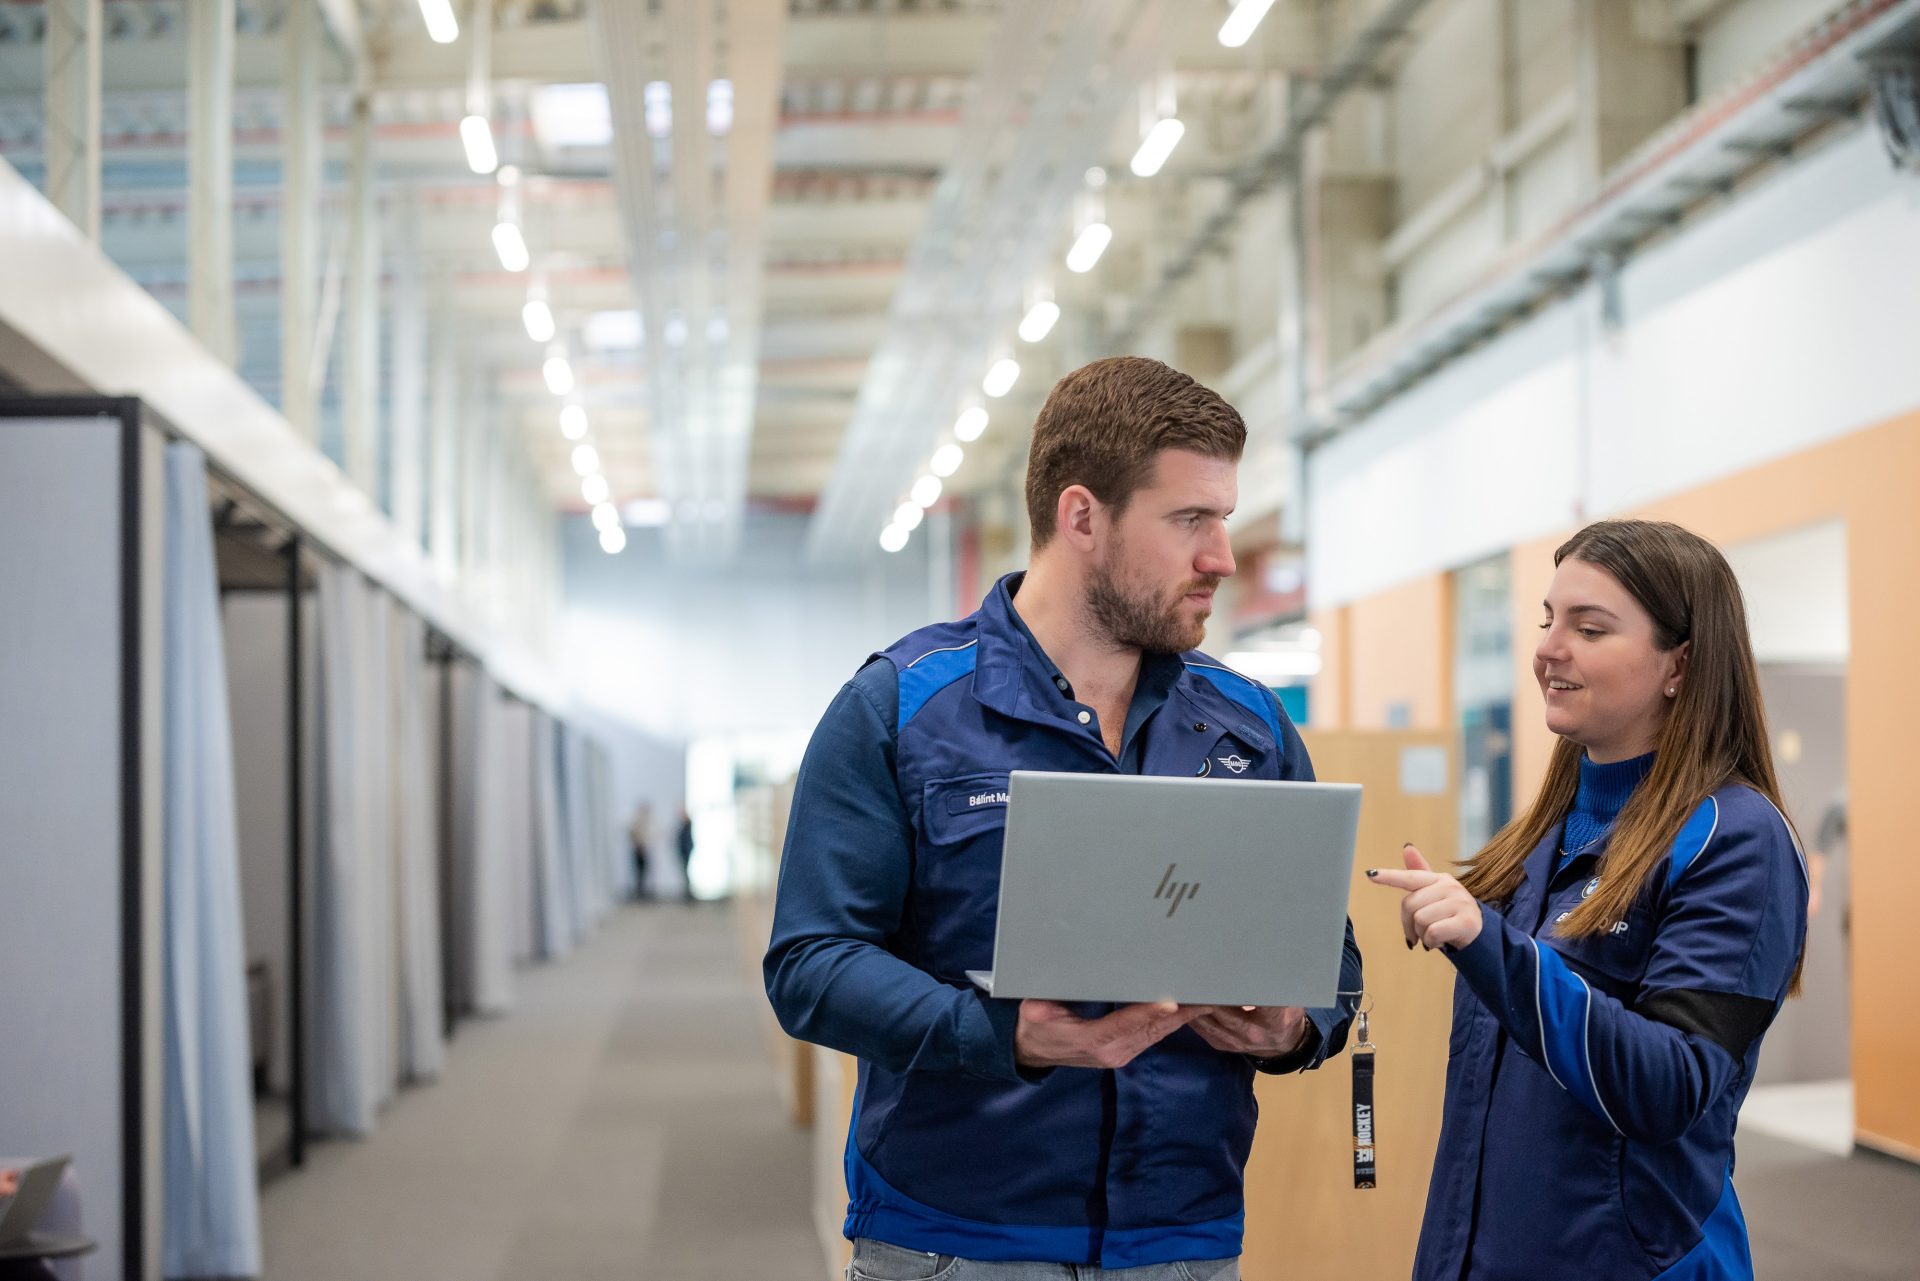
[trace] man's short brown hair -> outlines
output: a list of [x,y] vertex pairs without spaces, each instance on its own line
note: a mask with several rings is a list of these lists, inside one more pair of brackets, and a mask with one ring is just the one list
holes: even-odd
[[1054,536],[1059,495],[1068,487],[1081,484],[1118,515],[1138,490],[1150,482],[1159,453],[1170,448],[1237,463],[1244,449],[1247,431],[1241,415],[1218,394],[1162,362],[1144,357],[1115,357],[1092,362],[1061,379],[1051,391],[1034,425],[1026,481],[1026,495],[1033,547],[1042,547]]

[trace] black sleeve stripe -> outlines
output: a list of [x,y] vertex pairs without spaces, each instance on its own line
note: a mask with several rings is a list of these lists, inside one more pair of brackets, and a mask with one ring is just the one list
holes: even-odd
[[1722,1047],[1737,1061],[1744,1059],[1747,1049],[1769,1026],[1775,1015],[1775,1003],[1759,998],[1706,990],[1674,989],[1657,993],[1636,1006],[1636,1012],[1647,1018],[1705,1038]]

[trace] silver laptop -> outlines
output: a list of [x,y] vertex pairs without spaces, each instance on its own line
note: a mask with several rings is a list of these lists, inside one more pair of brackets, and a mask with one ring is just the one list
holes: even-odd
[[17,1190],[13,1196],[0,1201],[0,1249],[25,1242],[34,1232],[48,1204],[56,1191],[70,1158],[61,1157],[36,1162],[20,1170]]
[[1016,771],[1011,773],[993,969],[968,975],[995,998],[1323,1007],[1335,1004],[1362,788],[1358,785]]

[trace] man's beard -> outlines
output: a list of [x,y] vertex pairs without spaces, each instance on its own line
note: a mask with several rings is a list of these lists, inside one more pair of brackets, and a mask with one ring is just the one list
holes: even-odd
[[1168,602],[1157,598],[1149,588],[1134,588],[1122,583],[1109,565],[1102,565],[1093,570],[1086,597],[1090,618],[1112,644],[1155,654],[1175,654],[1195,648],[1204,640],[1206,612],[1188,620],[1179,614],[1187,593],[1214,590],[1222,580],[1216,577],[1196,579],[1181,586]]

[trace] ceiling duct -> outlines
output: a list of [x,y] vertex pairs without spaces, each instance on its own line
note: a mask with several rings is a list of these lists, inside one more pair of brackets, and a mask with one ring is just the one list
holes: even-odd
[[1034,0],[1009,6],[990,44],[962,122],[952,164],[943,175],[891,306],[887,336],[871,357],[837,460],[809,531],[809,553],[816,559],[844,559],[871,553],[885,520],[988,367],[996,344],[1008,340],[1023,311],[1023,291],[1037,276],[1045,259],[1064,250],[1071,205],[1090,166],[1099,164],[1115,123],[1135,105],[1135,93],[1162,53],[1161,29],[1167,0]]
[[659,498],[672,505],[667,543],[677,556],[714,559],[733,553],[743,516],[758,366],[763,274],[787,0],[659,0],[651,4],[593,5],[599,56],[613,123],[613,152],[633,282],[639,303],[647,417]]
[[1876,59],[1869,65],[1876,122],[1895,164],[1920,174],[1920,51],[1895,58]]

